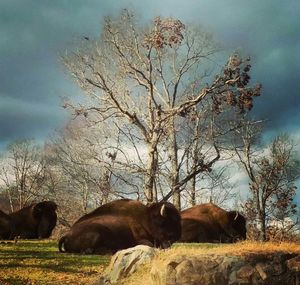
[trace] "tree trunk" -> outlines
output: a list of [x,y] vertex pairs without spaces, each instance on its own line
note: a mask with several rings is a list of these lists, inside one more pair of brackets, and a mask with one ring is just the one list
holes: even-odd
[[267,240],[266,229],[266,206],[265,201],[263,197],[261,197],[261,205],[259,213],[260,213],[261,229],[260,237],[261,241],[265,241]]
[[[197,166],[199,162],[198,155],[199,141],[196,139],[192,149],[192,155],[191,159],[192,163],[192,169],[196,167]],[[190,204],[191,206],[195,206],[196,204],[196,174],[191,180],[191,187],[190,200]],[[198,137],[199,133],[199,128],[200,120],[198,116],[197,117],[195,122],[194,133],[194,138]]]
[[180,211],[181,209],[181,201],[180,188],[176,186],[173,189],[174,194],[173,195],[173,203],[176,208]]
[[179,179],[178,164],[178,149],[177,145],[176,132],[175,128],[174,119],[173,119],[170,130],[170,137],[169,135],[170,141],[170,145],[169,152],[171,159],[171,187],[173,191],[173,203],[175,207],[179,210],[181,209],[181,200],[180,189],[178,186]]
[[191,187],[190,190],[191,188],[190,193],[190,205],[191,207],[196,205],[196,176],[195,176],[191,179],[190,183]]
[[158,196],[157,198],[158,192],[157,191],[157,187],[156,180],[154,184],[154,188],[153,191],[154,189],[153,194],[153,200],[154,202],[158,202]]
[[147,174],[145,179],[145,183],[144,190],[145,194],[147,203],[151,203],[154,202],[155,195],[154,194],[155,178],[157,170],[158,159],[158,155],[156,145],[157,144],[153,143],[148,145],[148,155]]
[[89,194],[88,187],[86,181],[83,181],[82,190],[83,191],[82,194],[82,210],[85,215],[87,212],[87,207]]
[[256,206],[257,213],[258,217],[257,216],[260,226],[259,233],[259,237],[260,241],[266,241],[266,222],[265,205],[263,201],[263,197],[262,196],[260,200],[260,195],[259,188],[256,183],[257,182],[253,181],[255,187],[255,191],[253,192]]
[[10,206],[10,211],[13,212],[14,212],[14,206],[13,199],[11,194],[11,190],[9,186],[7,189],[7,196],[9,200]]
[[263,209],[259,213],[260,230],[260,241],[264,241],[263,242],[267,240],[266,229],[266,216]]

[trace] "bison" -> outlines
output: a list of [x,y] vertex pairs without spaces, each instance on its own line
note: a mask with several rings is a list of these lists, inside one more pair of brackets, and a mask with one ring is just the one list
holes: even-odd
[[0,239],[9,239],[11,231],[11,220],[10,216],[5,213],[4,212],[0,210]]
[[142,244],[154,247],[159,247],[166,248],[181,237],[180,213],[173,205],[167,202],[154,203],[147,206],[143,205],[141,202],[127,199],[113,201],[98,208],[92,212],[82,217],[74,223],[68,233],[59,240],[59,248],[60,252],[87,253],[103,254],[135,246],[135,245]]
[[212,242],[231,243],[240,240],[246,239],[246,221],[244,217],[236,211],[226,211],[212,203],[207,203],[205,204],[197,205],[181,212],[181,219],[182,233],[180,241],[183,242]]
[[38,239],[51,237],[50,236],[55,226],[57,221],[57,216],[56,212],[57,206],[55,202],[49,201],[42,201],[44,202],[35,203],[25,207],[17,211],[10,214],[9,215],[11,219],[11,231],[10,238],[13,239],[17,237],[28,239]]

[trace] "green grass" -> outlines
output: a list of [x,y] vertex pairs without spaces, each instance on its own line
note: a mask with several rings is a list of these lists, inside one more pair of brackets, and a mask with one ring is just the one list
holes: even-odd
[[[54,285],[67,284],[92,284],[101,274],[109,263],[111,256],[69,254],[65,253],[58,253],[57,241],[49,240],[38,241],[28,240],[20,240],[16,243],[11,241],[0,242],[0,285],[17,285],[30,284],[43,285],[50,284]],[[216,244],[174,244],[172,248],[207,248],[220,246]]]
[[63,253],[58,253],[57,242],[48,240],[42,241],[37,241],[21,240],[16,243],[12,242],[0,242],[0,285],[11,285],[35,284],[39,285],[50,284],[56,285],[63,284],[90,284],[95,278],[101,274],[110,261],[110,256],[90,255],[79,255]]

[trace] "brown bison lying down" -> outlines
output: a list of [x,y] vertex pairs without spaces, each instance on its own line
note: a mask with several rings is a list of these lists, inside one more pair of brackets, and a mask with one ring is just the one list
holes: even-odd
[[241,214],[235,211],[230,211],[228,212],[212,203],[208,203],[206,204],[198,205],[181,212],[181,217],[182,233],[180,241],[183,242],[226,242],[230,243],[238,240],[242,240],[246,239],[246,220]]
[[46,238],[50,237],[51,233],[55,226],[57,221],[57,217],[56,212],[57,206],[54,202],[48,201],[42,201],[44,202],[34,203],[8,215],[0,211],[0,238],[5,239],[13,239],[17,237],[28,239]]
[[143,205],[141,202],[132,200],[125,199],[111,202],[100,207],[88,214],[80,218],[71,228],[68,233],[59,240],[59,250],[62,251],[77,253],[92,253],[103,254],[109,252],[113,252],[140,244],[166,248],[181,237],[180,214],[173,205],[167,202],[155,203],[148,206]]

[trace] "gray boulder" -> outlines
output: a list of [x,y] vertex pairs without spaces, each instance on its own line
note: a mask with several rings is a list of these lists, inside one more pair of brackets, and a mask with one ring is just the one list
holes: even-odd
[[127,277],[136,271],[139,266],[143,264],[151,262],[153,258],[157,255],[159,250],[148,246],[143,245],[139,245],[134,247],[119,251],[112,257],[110,264],[107,269],[105,273],[94,285],[115,284],[120,284],[120,280]]

